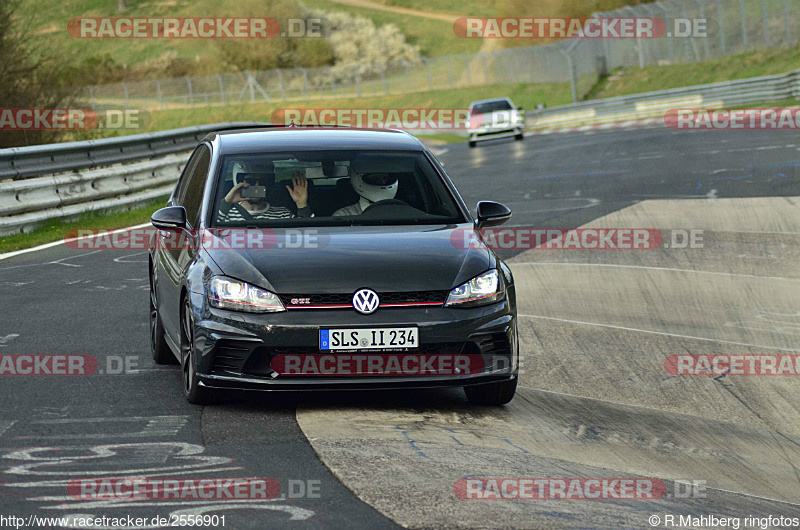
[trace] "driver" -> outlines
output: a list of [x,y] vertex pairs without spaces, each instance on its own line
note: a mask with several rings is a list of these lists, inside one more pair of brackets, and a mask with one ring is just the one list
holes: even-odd
[[354,172],[350,179],[351,185],[360,197],[359,201],[354,204],[341,208],[333,213],[333,216],[352,216],[359,215],[372,204],[383,200],[394,199],[397,193],[398,187],[398,178],[387,173],[370,173],[362,175]]
[[271,182],[267,175],[263,173],[254,173],[251,166],[244,162],[236,162],[233,168],[233,188],[225,197],[219,211],[218,218],[220,222],[242,222],[252,220],[275,219],[285,219],[297,217],[312,217],[313,215],[307,203],[308,197],[307,180],[299,171],[292,176],[292,186],[287,185],[286,187],[298,209],[296,217],[288,208],[270,205],[266,197],[254,197],[246,198],[242,197],[241,190],[254,186],[269,186]]

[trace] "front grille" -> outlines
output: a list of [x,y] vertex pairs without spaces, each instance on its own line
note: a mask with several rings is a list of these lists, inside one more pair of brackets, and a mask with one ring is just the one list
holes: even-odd
[[[295,309],[310,308],[321,308],[341,306],[351,308],[352,304],[353,293],[345,294],[336,293],[334,294],[299,294],[279,295],[282,302],[287,308]],[[443,304],[449,291],[440,291],[422,291],[377,293],[380,299],[380,306],[436,304]]]
[[[245,375],[266,377],[271,375],[273,371],[271,364],[276,355],[349,355],[358,354],[358,351],[320,351],[318,346],[266,346],[261,342],[221,339],[216,344],[214,348],[214,357],[211,369],[211,373],[215,375]],[[443,355],[456,356],[463,353],[479,353],[468,350],[480,349],[473,338],[471,342],[422,343],[415,349],[408,351],[396,351],[397,355],[421,355],[432,356]],[[385,354],[393,353],[392,349],[380,353]]]
[[421,344],[419,348],[414,352],[422,355],[449,355],[454,356],[461,353],[464,346],[464,342],[452,342],[450,343],[439,343]]
[[[242,373],[247,375],[260,376],[270,376],[273,371],[271,365],[273,358],[278,355],[365,355],[365,353],[356,351],[321,351],[316,347],[269,347],[261,346],[255,350],[244,365]],[[462,352],[465,342],[452,342],[450,343],[439,343],[421,344],[418,348],[407,352],[397,351],[396,355],[425,355],[429,356],[444,355],[456,356]],[[375,354],[381,355],[392,354],[391,350]]]
[[261,346],[252,352],[253,353],[243,367],[242,373],[247,375],[264,376],[270,375],[273,371],[271,365],[274,356],[279,355],[301,355],[314,354],[319,352],[318,347],[271,347]]

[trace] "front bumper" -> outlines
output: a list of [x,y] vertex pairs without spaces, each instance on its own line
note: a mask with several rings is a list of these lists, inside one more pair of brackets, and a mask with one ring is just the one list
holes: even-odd
[[506,126],[502,126],[476,129],[469,130],[469,141],[475,141],[496,139],[515,136],[524,133],[524,124],[509,124]]
[[[200,384],[205,387],[250,390],[365,389],[424,388],[477,385],[516,378],[518,367],[518,345],[516,315],[508,299],[486,307],[458,309],[441,307],[397,308],[381,309],[371,315],[362,315],[350,309],[322,310],[294,310],[278,313],[259,315],[209,308],[201,295],[194,294],[191,301],[195,311],[195,356]],[[440,354],[480,356],[483,368],[477,373],[457,375],[280,375],[273,370],[272,361],[275,355],[337,355],[337,353],[319,350],[319,330],[325,328],[397,327],[417,326],[419,331],[418,348],[400,355],[423,354],[433,356]]]

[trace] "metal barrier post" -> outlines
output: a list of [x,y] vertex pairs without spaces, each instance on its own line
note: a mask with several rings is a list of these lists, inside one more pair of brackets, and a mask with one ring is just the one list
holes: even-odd
[[226,98],[224,89],[224,85],[221,74],[216,74],[217,79],[220,92],[221,100],[222,104],[225,105],[226,103]]
[[740,13],[741,25],[743,40],[744,51],[747,51],[749,49],[747,28],[745,14],[744,0],[739,0]]
[[726,41],[725,36],[724,15],[722,7],[722,0],[716,0],[717,9],[719,22],[720,42],[721,47],[723,56],[727,54]]

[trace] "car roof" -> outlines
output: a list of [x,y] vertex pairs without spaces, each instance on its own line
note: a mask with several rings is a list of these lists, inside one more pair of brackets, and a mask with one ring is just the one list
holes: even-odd
[[473,101],[470,105],[470,107],[480,104],[498,101],[506,101],[512,104],[513,107],[513,103],[510,98],[506,97],[501,97],[499,98],[493,98],[475,101]]
[[423,151],[424,147],[419,140],[404,131],[387,129],[330,128],[305,127],[255,127],[214,132],[206,136],[204,141],[217,141],[221,154],[251,153],[266,150],[272,151],[289,150],[331,150],[354,149],[385,150],[402,150]]

